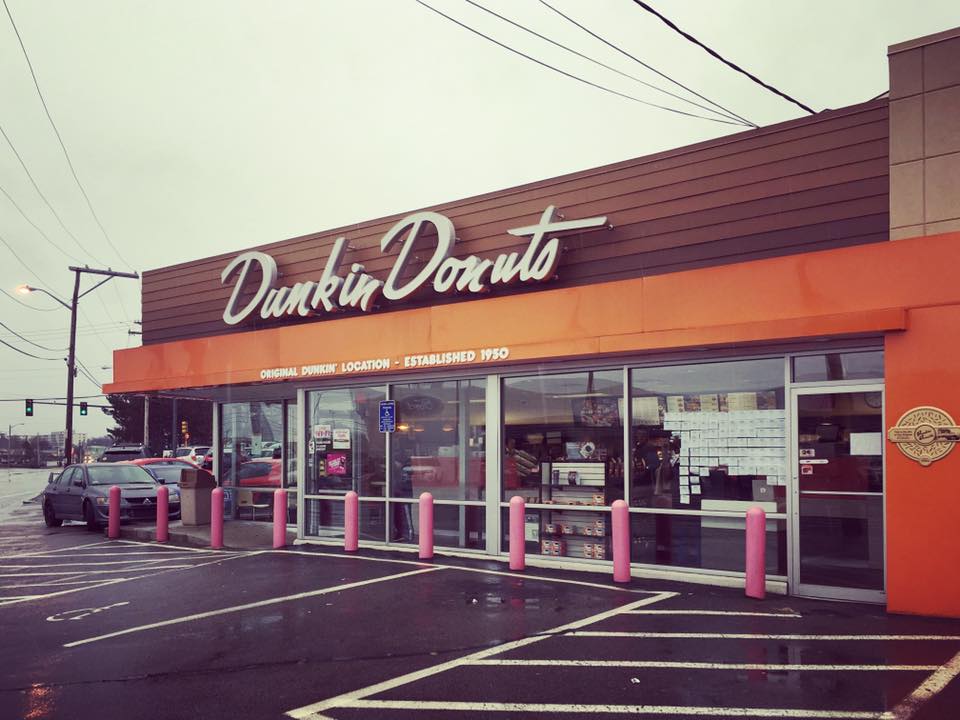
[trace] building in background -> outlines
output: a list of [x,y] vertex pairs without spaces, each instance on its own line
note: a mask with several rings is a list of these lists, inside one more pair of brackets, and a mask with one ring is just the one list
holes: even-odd
[[343,494],[359,492],[362,539],[387,546],[417,543],[417,496],[427,490],[436,498],[437,544],[452,551],[505,556],[506,507],[514,494],[527,499],[526,549],[546,562],[597,568],[610,562],[610,504],[624,498],[630,506],[632,559],[638,572],[727,584],[742,583],[744,511],[755,504],[767,509],[767,572],[773,586],[793,594],[881,602],[894,612],[960,616],[960,580],[942,561],[960,554],[955,417],[960,420],[960,368],[952,353],[960,318],[960,28],[890,48],[890,97],[432,208],[147,272],[143,281],[143,347],[115,352],[112,393],[157,393],[215,401],[215,470],[240,516],[267,517],[274,487],[290,487],[289,516],[302,540],[322,542],[342,537]]

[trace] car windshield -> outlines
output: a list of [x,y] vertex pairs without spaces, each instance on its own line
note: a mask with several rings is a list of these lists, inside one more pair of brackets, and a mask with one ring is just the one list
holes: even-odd
[[179,484],[181,476],[181,471],[188,466],[179,464],[175,465],[161,465],[155,464],[148,467],[150,472],[158,478],[162,480],[167,484]]
[[191,448],[178,448],[175,453],[175,457],[182,457],[187,456],[191,454]]
[[119,485],[142,484],[155,484],[154,480],[149,473],[138,467],[130,465],[119,465],[111,467],[89,467],[87,470],[91,485]]

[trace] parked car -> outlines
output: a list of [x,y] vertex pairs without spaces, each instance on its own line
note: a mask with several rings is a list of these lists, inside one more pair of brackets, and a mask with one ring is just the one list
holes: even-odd
[[184,459],[166,458],[138,458],[128,462],[147,469],[159,482],[168,486],[171,490],[179,488],[182,469],[197,469],[205,472],[197,465]]
[[128,461],[138,458],[142,458],[153,457],[150,449],[142,444],[117,444],[106,449],[102,455],[98,458],[98,462],[103,463]]
[[192,463],[199,466],[202,462],[204,458],[211,450],[210,446],[188,446],[177,448],[174,453],[174,457],[187,460]]
[[230,467],[223,474],[222,485],[229,486],[239,485],[241,487],[280,487],[282,475],[282,460],[267,458],[261,458],[245,462],[240,465],[236,473],[236,483],[234,477],[234,473]]
[[[81,520],[86,522],[88,529],[95,530],[108,520],[109,490],[115,485],[121,488],[121,501],[120,514],[121,520],[156,520],[157,490],[161,484],[144,468],[128,463],[94,463],[70,465],[59,474],[52,473],[43,494],[43,513],[47,527],[59,527],[64,520]],[[180,516],[180,495],[178,490],[171,489],[169,495],[169,517],[177,520]]]
[[[213,456],[215,449],[211,448],[203,458],[202,462],[200,464],[202,468],[212,472],[213,468]],[[232,450],[228,448],[224,452],[222,459],[224,465],[229,466],[232,462]],[[245,462],[249,459],[247,455],[241,452],[239,459],[241,463]]]

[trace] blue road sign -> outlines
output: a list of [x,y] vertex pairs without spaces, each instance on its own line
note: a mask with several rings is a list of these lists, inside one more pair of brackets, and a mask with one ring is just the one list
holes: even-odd
[[394,432],[396,425],[396,402],[392,400],[387,401],[381,401],[379,404],[379,428],[380,432]]

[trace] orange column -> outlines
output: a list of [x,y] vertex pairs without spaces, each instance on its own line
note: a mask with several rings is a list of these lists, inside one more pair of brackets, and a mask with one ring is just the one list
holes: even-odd
[[[956,571],[956,560],[960,552],[960,447],[927,468],[903,455],[896,445],[887,441],[886,502],[887,510],[888,608],[890,612],[960,617],[960,575]],[[960,304],[909,310],[907,332],[888,334],[885,341],[886,385],[886,428],[893,426],[904,413],[914,407],[928,405],[939,407],[960,423]]]

